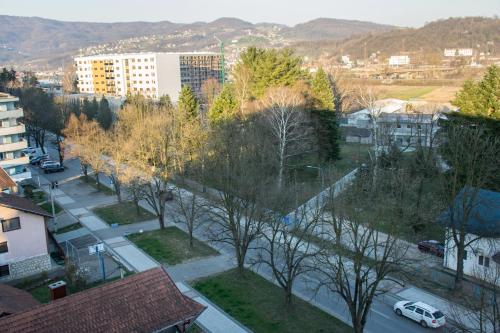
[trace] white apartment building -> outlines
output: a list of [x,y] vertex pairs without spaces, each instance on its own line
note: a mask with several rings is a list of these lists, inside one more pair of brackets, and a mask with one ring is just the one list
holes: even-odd
[[410,59],[408,55],[392,55],[389,59],[389,65],[392,66],[402,66],[409,65],[410,63]]
[[221,81],[222,74],[220,54],[214,53],[174,53],[148,52],[146,53],[109,54],[91,56],[75,57],[75,62],[79,92],[88,94],[107,95],[124,97],[128,95],[140,94],[146,97],[157,99],[166,94],[171,97],[172,101],[176,102],[182,86],[189,85],[197,95],[201,95],[201,86],[208,78],[214,78]]
[[17,182],[31,178],[31,173],[28,168],[29,160],[28,156],[24,156],[22,150],[27,147],[27,142],[24,138],[25,129],[25,125],[17,121],[23,117],[23,110],[15,105],[19,100],[18,98],[4,93],[0,93],[0,119],[1,123],[0,132],[0,165],[7,173],[11,178]]

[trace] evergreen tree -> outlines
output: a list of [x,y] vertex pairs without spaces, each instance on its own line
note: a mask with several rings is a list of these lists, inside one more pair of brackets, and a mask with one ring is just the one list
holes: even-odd
[[293,86],[299,81],[307,77],[306,73],[301,69],[302,59],[294,55],[292,50],[288,49],[279,50],[273,49],[268,50],[251,47],[241,55],[240,62],[235,69],[235,77],[240,76],[243,72],[247,72],[249,76],[249,98],[261,98],[269,87],[289,86]]
[[95,96],[91,102],[86,98],[84,99],[83,104],[82,110],[85,115],[86,115],[87,119],[92,120],[96,118],[98,112],[99,106]]
[[221,92],[214,100],[209,110],[208,115],[209,122],[212,124],[231,119],[237,114],[238,110],[238,104],[234,87],[232,84],[225,84]]
[[314,107],[319,110],[325,110],[334,111],[335,108],[334,103],[334,96],[332,88],[328,76],[322,68],[319,68],[314,77],[311,83],[311,93],[314,100]]
[[189,119],[192,119],[198,116],[199,110],[199,105],[195,95],[190,86],[186,85],[183,85],[179,96],[178,104],[178,108],[181,113]]
[[323,110],[311,110],[311,117],[313,121],[313,125],[315,130],[315,134],[317,139],[320,157],[324,162],[328,162],[340,159],[340,152],[339,141],[340,137],[336,112],[331,112]]
[[500,67],[492,64],[487,70],[481,81],[477,82],[471,81],[466,81],[461,91],[457,95],[453,103],[455,106],[459,107],[461,113],[465,115],[495,119],[500,119]]
[[169,95],[168,94],[164,94],[166,95],[161,96],[159,100],[159,103],[160,107],[164,107],[168,109],[169,109],[173,108],[173,104]]
[[103,97],[100,101],[99,103],[99,107],[97,116],[97,120],[101,126],[104,130],[108,130],[111,126],[113,121],[113,115],[111,110],[109,106],[109,103],[106,98]]

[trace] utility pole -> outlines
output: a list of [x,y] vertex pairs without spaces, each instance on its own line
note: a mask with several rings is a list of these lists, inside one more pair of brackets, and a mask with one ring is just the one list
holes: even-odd
[[53,193],[53,189],[59,188],[58,187],[58,182],[56,181],[52,181],[49,187],[50,193],[51,204],[52,212],[52,216],[54,225],[54,229],[56,233],[58,231],[57,222],[57,218],[55,212],[54,198]]
[[214,37],[218,42],[219,40],[220,46],[221,65],[221,66],[222,74],[221,72],[222,85],[226,84],[225,83],[225,66],[224,47],[224,42],[214,35]]

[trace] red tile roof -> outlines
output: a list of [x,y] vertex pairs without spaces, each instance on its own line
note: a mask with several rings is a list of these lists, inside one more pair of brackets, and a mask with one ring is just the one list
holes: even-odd
[[60,333],[64,332],[79,333],[90,332],[94,333],[103,332],[117,333],[134,332],[153,332],[180,324],[187,320],[192,321],[204,311],[205,307],[182,294],[168,275],[162,268],[155,268],[132,276],[62,298],[47,304],[38,306],[25,312],[8,316],[0,319],[0,328],[3,333]]
[[32,201],[25,198],[10,194],[0,192],[0,206],[2,206],[34,214],[50,217],[53,216],[40,207],[32,202]]
[[0,190],[6,188],[10,188],[17,187],[17,185],[12,179],[5,171],[4,169],[0,167]]
[[31,294],[23,290],[4,284],[0,284],[0,317],[11,314],[18,313],[22,312],[39,305],[39,302],[33,298]]

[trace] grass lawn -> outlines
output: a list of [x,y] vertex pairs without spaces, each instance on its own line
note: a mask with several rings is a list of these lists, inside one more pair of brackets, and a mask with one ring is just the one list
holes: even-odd
[[[50,295],[48,285],[61,280],[66,281],[64,276],[58,279],[51,280],[42,284],[35,288],[30,288],[25,285],[21,285],[15,286],[21,289],[28,291],[33,297],[41,303],[50,303]],[[112,278],[105,281],[100,280],[93,283],[88,284],[85,289],[89,289],[107,283],[117,280],[120,277],[115,277],[117,278]],[[70,286],[68,289],[68,294],[72,294],[78,292],[77,290],[73,290]],[[128,275],[132,273],[128,273]]]
[[56,234],[60,234],[68,232],[82,228],[82,226],[80,223],[76,223],[74,224],[73,224],[66,226],[62,228],[58,228],[57,232],[53,232]]
[[[52,206],[51,202],[46,202],[42,204],[41,203],[40,207],[51,214],[52,212]],[[54,208],[55,214],[57,214],[62,211],[62,209],[55,201],[54,204]]]
[[114,224],[114,223],[122,225],[125,224],[129,224],[154,219],[156,216],[140,206],[138,214],[136,207],[134,203],[129,201],[125,201],[120,203],[114,204],[109,206],[101,207],[93,209],[94,213],[109,224]]
[[166,263],[172,265],[181,263],[189,259],[209,256],[218,254],[219,253],[207,245],[195,239],[194,240],[194,246],[191,250],[189,246],[189,235],[176,227],[169,227],[162,230],[157,230],[145,232],[141,234],[133,234],[127,237],[144,251],[155,259],[161,263]]
[[95,177],[91,175],[88,175],[87,178],[84,176],[80,176],[79,180],[84,183],[91,186],[98,191],[107,195],[114,195],[114,193],[112,190],[102,183],[103,179],[100,179],[100,184],[101,185],[97,186]]
[[257,333],[272,332],[333,332],[337,333],[352,332],[352,328],[333,317],[306,302],[294,297],[294,307],[287,311],[284,302],[284,295],[282,289],[250,271],[246,271],[243,278],[238,275],[236,269],[221,274],[195,281],[194,288],[203,294],[236,319]]
[[394,98],[403,100],[407,100],[421,97],[431,92],[439,87],[434,86],[399,86],[396,85],[392,86],[386,86],[380,87],[381,99],[390,98]]

